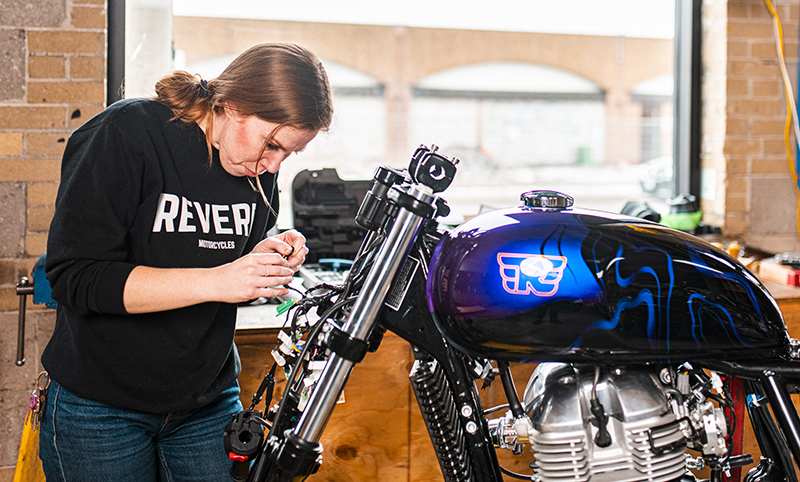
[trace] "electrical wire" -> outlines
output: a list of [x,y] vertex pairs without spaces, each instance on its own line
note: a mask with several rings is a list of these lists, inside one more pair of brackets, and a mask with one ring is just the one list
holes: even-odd
[[[328,285],[324,283],[306,290],[304,297],[289,310],[294,310],[291,319],[292,338],[294,338],[297,329],[296,322],[297,318],[312,308],[330,300],[332,296],[339,295],[338,299],[320,315],[317,323],[309,327],[306,337],[306,341],[287,377],[287,383],[278,406],[278,410],[275,415],[273,427],[280,426],[277,422],[281,420],[286,402],[291,393],[296,391],[303,378],[304,372],[303,366],[309,354],[310,347],[318,347],[316,341],[322,328],[334,314],[342,310],[355,302],[358,296],[348,296],[348,290],[354,286],[358,288],[361,284],[353,278],[358,277],[360,271],[368,267],[369,263],[364,264],[364,259],[367,259],[383,240],[383,236],[377,236],[371,243],[359,250],[353,265],[343,286]],[[310,294],[321,288],[327,289],[327,293],[316,296]],[[288,312],[286,319],[281,329],[285,329],[290,319]],[[271,426],[270,436],[274,434]]]
[[498,466],[502,473],[510,477],[523,480],[531,480],[533,476],[529,475],[526,475],[513,472],[507,469],[506,469],[498,464]]
[[794,188],[796,204],[796,222],[798,233],[798,237],[800,240],[800,187],[797,180],[797,169],[793,156],[793,147],[790,136],[793,127],[796,142],[800,141],[800,127],[798,127],[798,115],[791,84],[785,62],[785,57],[783,47],[783,32],[779,16],[772,4],[770,0],[765,0],[765,4],[773,18],[773,25],[775,36],[777,53],[786,97],[787,107],[787,114],[785,123],[784,136],[785,145],[787,150],[787,158]]
[[487,409],[483,411],[484,416],[486,416],[497,412],[504,409],[508,409],[509,408],[509,404],[503,404],[498,406],[497,406]]

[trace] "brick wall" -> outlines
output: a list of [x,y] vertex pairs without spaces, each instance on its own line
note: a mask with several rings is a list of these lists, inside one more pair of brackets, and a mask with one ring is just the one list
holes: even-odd
[[15,283],[18,277],[29,273],[34,262],[45,250],[47,233],[59,179],[60,157],[70,132],[103,109],[105,98],[105,0],[37,0],[25,2],[3,2],[0,10],[0,65],[0,215],[4,229],[0,235],[0,311],[16,309]]
[[[725,234],[738,238],[748,245],[775,252],[800,250],[795,219],[796,203],[783,135],[787,108],[773,32],[773,20],[764,0],[703,0],[703,58],[704,62],[702,163],[706,177],[703,182],[714,184],[716,197],[702,200],[707,222],[724,226]],[[798,15],[800,8],[796,1],[772,0],[779,15],[783,29],[786,64],[795,93],[797,89]]]
[[21,367],[15,367],[18,298],[15,292],[16,281],[22,276],[27,276],[36,260],[46,250],[46,239],[59,180],[60,158],[69,135],[77,127],[103,109],[105,100],[106,8],[105,0],[29,0],[0,2],[0,227],[0,370],[0,482],[12,481],[27,400],[39,369],[38,357],[52,330],[54,312],[28,303],[29,311],[26,335],[26,364]]

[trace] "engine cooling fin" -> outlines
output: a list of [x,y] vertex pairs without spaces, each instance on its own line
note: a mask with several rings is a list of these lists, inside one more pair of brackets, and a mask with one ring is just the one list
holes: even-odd
[[526,394],[526,409],[536,428],[531,439],[531,448],[536,458],[536,470],[541,482],[669,482],[680,478],[685,472],[685,439],[675,415],[670,411],[664,394],[651,374],[642,370],[631,368],[606,373],[596,386],[597,394],[609,416],[607,428],[611,436],[611,444],[607,447],[600,447],[594,443],[594,426],[586,421],[592,417],[588,404],[593,384],[593,368],[583,371],[579,368],[560,364],[541,364],[534,373]]

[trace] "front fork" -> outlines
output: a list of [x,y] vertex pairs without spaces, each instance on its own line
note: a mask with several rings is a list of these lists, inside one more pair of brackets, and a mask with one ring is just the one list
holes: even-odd
[[[320,438],[344,387],[357,361],[357,357],[350,356],[347,347],[338,352],[334,348],[296,426],[282,434],[271,434],[253,468],[249,480],[254,482],[269,481],[298,481],[304,479],[317,469],[321,452]],[[382,246],[378,253],[339,336],[341,346],[364,343],[372,331],[386,296],[398,271],[403,265],[426,216],[415,207],[415,202],[430,206],[435,199],[429,191],[417,185],[410,185],[406,193],[395,193],[399,198],[397,202],[401,207]]]

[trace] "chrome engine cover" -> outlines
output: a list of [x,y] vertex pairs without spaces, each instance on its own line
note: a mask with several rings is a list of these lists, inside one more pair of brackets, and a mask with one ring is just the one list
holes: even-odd
[[592,423],[593,417],[590,406],[595,375],[594,366],[576,366],[558,363],[543,363],[538,366],[530,380],[524,394],[525,407],[534,429],[529,441],[537,462],[537,474],[540,481],[610,482],[645,481],[659,482],[675,480],[685,473],[685,440],[676,417],[656,376],[642,367],[628,366],[601,373],[596,386],[597,397],[602,404],[608,417],[607,429],[611,436],[611,445],[600,448],[593,440],[598,430]]

